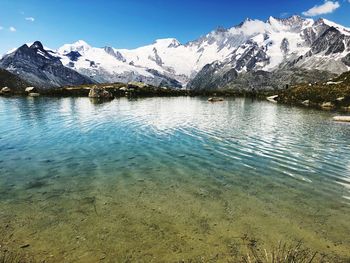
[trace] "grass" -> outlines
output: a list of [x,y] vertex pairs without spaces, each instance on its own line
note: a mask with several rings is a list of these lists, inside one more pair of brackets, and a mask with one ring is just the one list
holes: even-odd
[[319,254],[308,249],[303,247],[302,242],[299,242],[295,244],[290,244],[279,242],[278,246],[270,251],[263,249],[259,248],[256,244],[249,244],[247,254],[242,257],[242,262],[245,263],[316,263],[325,262],[325,256]]
[[19,252],[11,252],[0,248],[0,263],[35,263],[34,259],[33,258],[23,254]]
[[346,72],[336,78],[332,79],[330,83],[313,83],[311,84],[307,83],[296,85],[289,89],[275,93],[279,95],[278,101],[282,103],[298,105],[302,105],[304,101],[309,101],[309,106],[314,107],[321,108],[323,103],[327,102],[331,103],[333,109],[340,109],[344,108],[349,109],[350,105],[350,72]]
[[20,254],[11,253],[7,251],[0,250],[0,263],[26,263],[29,261],[25,261]]

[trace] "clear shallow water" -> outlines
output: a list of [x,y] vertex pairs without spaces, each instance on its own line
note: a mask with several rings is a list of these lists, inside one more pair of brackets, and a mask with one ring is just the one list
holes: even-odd
[[282,106],[245,99],[229,99],[225,102],[210,104],[205,99],[181,97],[177,98],[154,98],[133,100],[119,99],[103,104],[93,104],[88,98],[0,98],[0,232],[0,245],[15,249],[24,244],[30,244],[25,251],[49,262],[82,262],[113,261],[175,262],[181,260],[223,261],[232,260],[239,252],[243,237],[256,240],[260,245],[268,249],[276,245],[279,240],[290,242],[301,240],[310,248],[332,255],[344,261],[350,257],[350,125],[331,122],[331,113]]

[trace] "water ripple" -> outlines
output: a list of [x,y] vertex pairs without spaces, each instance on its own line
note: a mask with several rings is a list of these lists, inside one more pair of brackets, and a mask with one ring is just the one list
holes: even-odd
[[[96,105],[84,98],[51,99],[47,98],[30,99],[22,98],[10,99],[0,98],[0,149],[1,159],[0,168],[8,175],[24,176],[27,172],[54,166],[58,175],[60,168],[66,173],[70,173],[68,169],[61,167],[71,167],[87,174],[94,173],[94,169],[107,174],[118,169],[127,173],[127,169],[158,169],[179,171],[183,168],[196,173],[215,169],[216,173],[222,172],[233,175],[266,177],[270,180],[291,180],[305,184],[315,184],[326,192],[335,192],[336,185],[344,187],[348,194],[339,194],[339,198],[348,199],[350,195],[350,131],[349,126],[331,122],[331,113],[287,107],[241,99],[229,100],[221,104],[209,104],[205,99],[191,98],[155,98],[134,100],[120,99],[104,104]],[[31,157],[31,163],[15,161]]]

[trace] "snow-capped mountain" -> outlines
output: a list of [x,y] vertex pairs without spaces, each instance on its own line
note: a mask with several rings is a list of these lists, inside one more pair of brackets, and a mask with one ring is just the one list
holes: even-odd
[[102,82],[130,80],[130,76],[156,85],[158,81],[153,81],[155,72],[161,76],[176,80],[184,86],[191,80],[208,64],[219,63],[219,68],[215,67],[217,72],[222,75],[221,71],[228,71],[233,69],[238,73],[242,73],[259,70],[272,72],[283,67],[288,68],[294,67],[309,70],[322,70],[337,73],[346,71],[350,69],[349,41],[350,29],[324,19],[316,20],[306,19],[296,15],[286,19],[279,19],[271,17],[266,21],[248,19],[236,26],[228,29],[219,28],[196,40],[183,44],[173,38],[156,40],[153,44],[134,49],[118,49],[110,47],[100,48],[92,48],[83,41],[79,41],[71,45],[65,45],[57,50],[62,59],[63,64],[95,79]]
[[151,67],[134,66],[133,63],[129,63],[119,51],[110,47],[98,48],[92,47],[82,40],[80,40],[72,44],[67,44],[63,46],[56,51],[56,56],[59,57],[63,64],[67,67],[75,70],[89,77],[98,82],[104,83],[111,82],[123,82],[138,81],[143,82],[157,86],[161,86],[163,85],[181,88],[181,84],[174,79],[165,75],[160,72],[154,71],[157,70]]
[[24,45],[10,53],[5,55],[0,61],[0,67],[18,76],[29,83],[38,87],[45,88],[58,87],[68,85],[76,85],[94,83],[94,81],[84,75],[82,75],[75,71],[66,67],[61,63],[60,58],[56,57],[54,52],[44,49],[43,45],[38,40],[31,45],[24,44]]
[[[274,72],[289,72],[292,78],[292,71],[298,71],[301,77],[305,72],[306,76],[312,77],[311,71],[318,71],[317,76],[328,76],[321,72],[338,73],[350,70],[350,29],[334,23],[325,19],[320,19],[316,21],[298,16],[294,16],[284,19],[279,19],[271,17],[266,21],[247,19],[240,24],[229,29],[219,28],[196,40],[183,44],[173,38],[156,40],[153,44],[134,49],[118,49],[111,47],[95,48],[81,40],[72,44],[66,44],[56,50],[43,49],[56,58],[66,67],[79,73],[96,82],[121,82],[140,81],[158,86],[163,86],[198,88],[222,87],[240,78],[241,74],[245,78],[255,72],[266,72],[258,76],[269,75]],[[5,63],[0,63],[0,67]],[[303,79],[298,77],[298,81]],[[284,81],[289,82],[289,78]],[[245,81],[243,85],[247,85]]]
[[[278,19],[271,17],[265,22],[257,20],[247,20],[239,26],[232,28],[228,30],[231,34],[239,32],[243,35],[247,36],[247,40],[241,44],[223,60],[218,60],[205,66],[188,85],[189,88],[208,88],[235,87],[235,79],[241,79],[241,75],[247,77],[249,72],[258,72],[260,71],[272,73],[285,71],[289,78],[285,79],[282,84],[292,84],[296,81],[317,81],[321,79],[329,73],[340,73],[350,70],[349,56],[350,50],[350,30],[325,19],[320,19],[316,21],[309,19],[305,19],[298,16],[293,16],[286,19]],[[240,88],[256,86],[257,88],[261,88],[261,83],[248,78],[243,83]],[[314,79],[308,79],[296,78],[292,71],[305,72],[305,75],[311,76],[310,71],[314,71]],[[278,78],[274,84],[273,80],[273,74],[267,74],[271,76],[271,81],[268,86],[270,88],[278,88],[281,83]]]

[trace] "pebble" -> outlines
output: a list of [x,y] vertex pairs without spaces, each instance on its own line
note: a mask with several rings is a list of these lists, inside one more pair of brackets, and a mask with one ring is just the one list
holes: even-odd
[[21,248],[26,248],[30,246],[30,244],[26,243],[28,244],[24,244],[19,247]]

